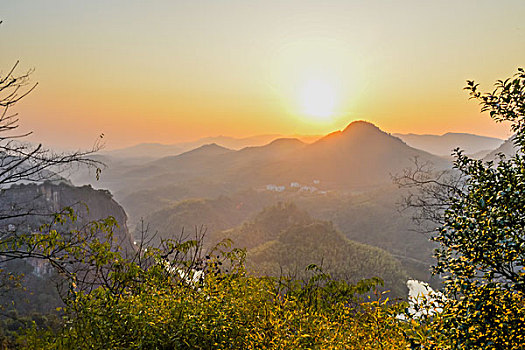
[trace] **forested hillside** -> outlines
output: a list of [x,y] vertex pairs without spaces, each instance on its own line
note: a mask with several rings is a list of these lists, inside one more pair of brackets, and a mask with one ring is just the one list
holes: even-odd
[[393,291],[393,295],[400,297],[405,297],[406,293],[405,283],[408,277],[398,261],[385,251],[368,245],[362,244],[346,239],[331,223],[312,219],[306,212],[301,210],[292,203],[278,203],[263,210],[251,220],[236,228],[218,233],[216,239],[223,238],[231,239],[235,247],[247,249],[247,270],[262,276],[293,276],[297,278],[304,278],[307,266],[315,263],[334,278],[356,284],[360,279],[378,277],[385,281],[385,287]]

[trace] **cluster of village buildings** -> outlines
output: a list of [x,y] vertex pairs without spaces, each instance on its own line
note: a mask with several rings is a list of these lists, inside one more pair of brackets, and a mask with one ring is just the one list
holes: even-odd
[[[326,194],[326,191],[319,190],[316,186],[303,185],[298,182],[291,182],[288,189],[300,192],[316,193],[321,194]],[[283,192],[288,188],[284,185],[281,185],[269,184],[265,186],[267,191],[279,192]],[[313,180],[313,184],[315,185],[319,185],[320,184],[320,180]]]

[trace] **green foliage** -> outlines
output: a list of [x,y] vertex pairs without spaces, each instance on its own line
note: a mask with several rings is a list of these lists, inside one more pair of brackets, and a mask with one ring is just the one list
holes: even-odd
[[436,327],[436,331],[447,336],[453,349],[460,346],[470,349],[521,349],[525,341],[525,297],[523,293],[506,289],[503,285],[495,283],[489,283],[481,285],[465,284],[458,290],[464,296],[447,305],[440,324]]
[[491,117],[497,122],[510,121],[512,130],[516,133],[516,139],[522,150],[525,143],[525,76],[525,72],[523,68],[518,68],[518,72],[511,78],[503,80],[498,80],[492,93],[487,93],[483,94],[477,90],[479,85],[472,81],[467,81],[467,86],[464,88],[469,91],[472,98],[477,99],[480,103],[482,112],[488,111]]
[[407,290],[405,284],[407,277],[399,262],[387,252],[378,248],[348,240],[329,222],[312,219],[305,211],[299,209],[294,203],[286,202],[278,202],[277,204],[267,207],[259,213],[250,221],[234,229],[222,232],[223,237],[231,238],[239,248],[247,248],[246,268],[249,272],[262,276],[293,276],[299,279],[305,277],[304,269],[311,263],[321,264],[324,270],[336,279],[344,279],[351,283],[356,283],[360,280],[377,276],[384,280],[386,288],[392,291],[395,297],[405,297]]
[[[393,305],[379,293],[376,298],[363,299],[360,294],[369,292],[381,282],[377,279],[365,280],[354,285],[333,279],[319,268],[313,265],[308,268],[309,278],[301,281],[248,276],[244,267],[245,251],[230,248],[229,242],[222,243],[207,255],[201,254],[201,245],[197,240],[181,241],[165,241],[161,248],[138,251],[132,257],[124,257],[97,233],[75,245],[67,245],[72,239],[68,235],[48,230],[40,234],[35,233],[27,240],[39,245],[33,250],[51,252],[53,247],[60,247],[56,259],[57,263],[67,260],[88,268],[91,273],[83,279],[79,278],[78,270],[70,270],[67,276],[68,289],[65,297],[62,326],[58,328],[43,327],[37,324],[18,339],[17,347],[37,349],[131,349],[135,348],[182,349],[364,349],[369,348],[398,349],[404,346],[403,328],[407,326],[394,317],[404,305]],[[90,230],[107,232],[107,237],[111,238],[112,220],[94,223]],[[56,217],[62,224],[67,215]]]
[[508,160],[501,156],[497,164],[470,159],[457,150],[455,168],[461,173],[465,182],[461,190],[456,191],[444,216],[444,222],[434,239],[439,243],[435,272],[445,275],[445,292],[449,299],[443,304],[443,312],[420,322],[430,331],[425,336],[411,335],[414,347],[422,344],[425,349],[521,349],[525,341],[525,234],[525,159],[523,155],[525,148],[525,74],[522,68],[513,78],[496,82],[496,88],[492,93],[482,94],[477,90],[478,85],[468,80],[466,89],[470,91],[472,97],[479,100],[483,111],[489,111],[492,118],[497,121],[510,121],[512,128],[516,133],[514,140],[521,152]]
[[294,225],[280,233],[279,237],[249,251],[247,257],[247,265],[248,269],[262,275],[278,276],[282,274],[295,276],[302,279],[304,269],[312,262],[319,264],[336,279],[346,280],[355,283],[365,278],[379,277],[384,280],[387,288],[393,291],[396,297],[405,297],[407,290],[405,284],[407,277],[400,265],[390,254],[378,248],[369,246],[348,240],[329,223],[315,221],[306,225]]
[[525,211],[525,159],[519,154],[509,160],[501,160],[496,167],[469,158],[459,153],[455,165],[467,178],[467,191],[462,195],[454,198],[451,205],[445,214],[445,222],[436,239],[442,247],[438,252],[438,263],[436,271],[440,273],[450,273],[458,279],[475,282],[481,284],[496,282],[503,287],[513,290],[525,291],[525,275],[520,267],[525,266],[525,238],[523,234]]

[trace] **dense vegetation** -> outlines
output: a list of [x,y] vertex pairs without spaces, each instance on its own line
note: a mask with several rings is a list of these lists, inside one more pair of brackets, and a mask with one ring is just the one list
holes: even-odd
[[474,99],[479,100],[483,111],[488,111],[495,122],[510,121],[515,135],[513,139],[518,151],[510,160],[501,155],[496,165],[492,162],[485,163],[467,157],[457,150],[455,166],[465,178],[465,186],[457,190],[444,214],[444,221],[435,239],[441,245],[436,255],[437,259],[436,272],[446,274],[445,292],[453,301],[446,303],[441,323],[433,325],[434,331],[445,336],[455,346],[466,348],[485,348],[514,349],[521,348],[525,342],[525,196],[525,71],[520,68],[514,77],[496,83],[496,89],[491,93],[483,94],[478,91],[478,85],[470,80],[466,88]]
[[[437,245],[419,232],[413,222],[409,211],[400,213],[397,204],[402,198],[402,191],[392,184],[362,193],[349,193],[309,194],[290,191],[275,193],[265,191],[247,190],[211,199],[193,199],[179,200],[146,216],[144,222],[149,223],[149,234],[157,233],[156,239],[169,238],[173,232],[194,232],[196,222],[206,229],[205,245],[210,246],[215,244],[225,237],[230,237],[237,247],[251,249],[270,240],[275,240],[280,232],[288,227],[291,223],[303,225],[318,220],[331,222],[334,229],[340,232],[346,239],[385,250],[401,263],[403,270],[407,271],[410,277],[429,282],[435,287],[439,286],[438,279],[432,279],[429,266],[433,263],[433,251]],[[304,221],[297,212],[293,213],[289,208],[281,213],[270,209],[280,202],[292,203],[309,217]],[[140,223],[134,227],[137,238],[142,227]],[[305,266],[313,261],[304,261]],[[149,200],[147,194],[143,200]]]
[[287,202],[280,202],[272,206],[267,207],[259,213],[251,220],[236,228],[219,233],[219,237],[231,239],[237,247],[247,249],[246,263],[248,271],[258,275],[278,277],[284,275],[299,278],[304,277],[306,267],[313,263],[317,264],[322,267],[324,271],[336,279],[341,279],[354,283],[366,278],[378,277],[383,280],[387,289],[391,290],[393,297],[405,297],[407,293],[405,284],[408,277],[398,261],[387,252],[381,249],[349,240],[329,222],[312,219],[305,211],[299,209],[295,204]]
[[[367,292],[380,282],[376,279],[364,280],[354,285],[332,279],[314,266],[310,266],[311,276],[306,280],[276,279],[265,277],[251,277],[244,272],[243,250],[229,249],[225,243],[207,255],[201,256],[199,242],[191,240],[182,242],[165,241],[163,248],[140,252],[133,258],[127,259],[111,249],[110,244],[101,244],[100,233],[70,246],[68,237],[54,231],[34,235],[25,243],[45,252],[60,246],[56,262],[68,272],[67,289],[64,295],[63,326],[45,329],[37,324],[16,340],[16,346],[35,348],[170,348],[193,349],[232,348],[242,349],[271,348],[295,349],[302,348],[374,348],[397,349],[405,343],[401,330],[409,326],[396,320],[395,316],[404,305],[390,305],[380,294],[364,303],[358,294]],[[89,266],[92,275],[87,279],[78,279],[79,275],[68,267],[71,263]],[[91,229],[107,233],[106,239],[111,240],[112,221],[99,222]]]

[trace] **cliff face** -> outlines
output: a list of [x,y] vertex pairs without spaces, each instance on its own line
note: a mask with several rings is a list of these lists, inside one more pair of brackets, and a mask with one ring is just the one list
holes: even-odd
[[[54,213],[61,211],[65,207],[72,207],[78,217],[76,222],[66,225],[66,230],[73,228],[79,229],[90,222],[113,216],[119,224],[113,231],[113,238],[125,251],[131,253],[135,251],[132,238],[129,233],[127,226],[127,216],[124,210],[112,197],[111,192],[104,190],[95,190],[91,186],[75,187],[65,183],[54,184],[47,182],[40,184],[21,184],[13,186],[0,192],[0,236],[5,234],[34,232],[43,224],[52,222]],[[63,305],[57,287],[63,280],[46,260],[31,258],[22,260],[2,261],[0,267],[8,271],[23,275],[22,282],[24,290],[16,288],[9,289],[0,295],[0,306],[6,306],[23,314],[34,312],[54,312],[55,308]]]
[[0,232],[13,231],[23,232],[29,230],[35,230],[44,223],[49,223],[51,219],[50,215],[58,212],[66,207],[72,207],[78,217],[77,225],[83,225],[92,221],[104,219],[112,215],[118,223],[118,227],[114,231],[114,237],[124,249],[129,249],[133,248],[132,240],[127,227],[127,216],[124,210],[113,198],[110,192],[106,190],[96,190],[89,186],[75,187],[65,183],[55,184],[47,182],[42,184],[36,184],[16,185],[0,192]]

